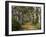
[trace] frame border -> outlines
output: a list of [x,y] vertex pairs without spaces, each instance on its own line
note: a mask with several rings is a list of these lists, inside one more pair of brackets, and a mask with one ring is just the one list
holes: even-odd
[[[25,35],[30,35],[41,34],[45,34],[45,3],[33,2],[28,2],[16,1],[5,1],[5,36],[14,36]],[[12,3],[23,3],[34,4],[40,4],[44,5],[44,32],[42,33],[33,33],[21,34],[15,34],[9,35],[9,24],[8,26],[9,22],[8,23],[9,19],[9,9],[8,11],[9,7],[9,3],[11,2]]]

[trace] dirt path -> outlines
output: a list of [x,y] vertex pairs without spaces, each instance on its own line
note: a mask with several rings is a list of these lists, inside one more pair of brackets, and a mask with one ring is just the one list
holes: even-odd
[[24,30],[29,30],[33,27],[32,26],[31,22],[27,22],[29,23],[24,23],[26,24],[22,25],[22,28],[24,28]]

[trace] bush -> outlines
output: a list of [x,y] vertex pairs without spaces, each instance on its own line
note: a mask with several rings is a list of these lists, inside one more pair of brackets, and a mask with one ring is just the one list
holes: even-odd
[[12,31],[16,31],[21,29],[21,25],[20,24],[15,18],[15,16],[13,16],[12,19]]

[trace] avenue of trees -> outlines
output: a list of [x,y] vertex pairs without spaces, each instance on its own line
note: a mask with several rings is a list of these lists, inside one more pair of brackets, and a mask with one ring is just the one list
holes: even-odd
[[40,23],[40,17],[41,11],[40,7],[32,7],[28,6],[30,7],[26,6],[12,6],[12,30],[14,31],[22,29],[21,26],[22,25],[23,25],[28,22],[31,22],[32,24],[33,25],[37,25],[37,23]]

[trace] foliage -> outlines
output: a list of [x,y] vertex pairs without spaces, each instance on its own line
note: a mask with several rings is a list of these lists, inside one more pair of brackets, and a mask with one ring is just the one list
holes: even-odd
[[[33,8],[35,7],[31,7],[25,6],[27,7],[23,6],[12,6],[12,30],[14,31],[23,29],[21,27],[21,25],[22,25],[28,22],[32,22],[32,26],[33,25],[39,28],[38,22],[39,24],[39,18],[40,14],[39,7],[37,7]],[[16,20],[15,16],[18,16],[18,20]],[[36,8],[36,10],[34,9]],[[17,12],[18,12],[18,13],[17,14]],[[35,14],[35,15],[34,16],[34,14]],[[35,17],[36,17],[36,18],[35,19]],[[34,22],[34,20],[35,20],[35,21]],[[22,24],[20,24],[20,23],[21,23]]]
[[15,16],[13,16],[12,19],[12,31],[20,30],[21,29],[21,25],[20,24],[15,18]]

